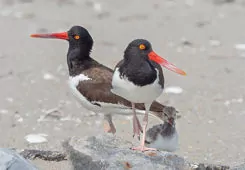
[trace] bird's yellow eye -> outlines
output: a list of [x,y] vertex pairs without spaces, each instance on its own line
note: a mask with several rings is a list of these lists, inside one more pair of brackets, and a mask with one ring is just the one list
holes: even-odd
[[74,38],[75,39],[77,40],[81,37],[79,35],[75,35]]
[[146,48],[144,44],[140,44],[139,47],[139,49],[144,50],[146,49],[144,48]]

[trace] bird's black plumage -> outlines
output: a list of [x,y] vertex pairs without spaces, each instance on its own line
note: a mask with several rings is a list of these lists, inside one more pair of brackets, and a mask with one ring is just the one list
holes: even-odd
[[[68,38],[69,44],[69,46],[67,56],[67,62],[69,70],[70,75],[77,74],[73,72],[79,71],[78,70],[77,67],[84,67],[83,69],[89,68],[92,63],[96,63],[98,62],[94,62],[92,58],[90,57],[90,53],[92,49],[93,43],[93,39],[89,33],[86,29],[80,26],[74,26],[66,33],[68,33],[69,40]],[[79,39],[75,39],[76,36],[79,36]]]
[[[133,41],[127,46],[127,47],[124,53],[124,58],[121,62],[120,61],[116,67],[119,67],[119,70],[121,78],[125,75],[128,79],[128,80],[139,86],[144,86],[150,84],[152,84],[157,78],[157,76],[159,76],[159,84],[164,88],[164,79],[161,66],[157,63],[153,61],[149,60],[148,54],[152,51],[152,47],[150,42],[146,40],[142,39],[137,39]],[[143,44],[145,46],[144,50],[139,49],[139,46]],[[159,74],[159,75],[157,73],[158,70]]]

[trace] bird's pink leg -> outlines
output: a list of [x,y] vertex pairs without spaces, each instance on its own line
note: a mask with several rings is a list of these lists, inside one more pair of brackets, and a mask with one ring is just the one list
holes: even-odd
[[108,115],[104,115],[104,119],[107,121],[104,125],[104,130],[105,132],[115,134],[116,133],[116,129],[112,121],[112,117],[111,114],[106,114]]
[[133,150],[138,150],[144,152],[142,151],[147,151],[151,150],[149,151],[153,151],[157,150],[155,148],[151,148],[145,147],[145,139],[146,131],[148,123],[148,114],[151,104],[149,105],[150,104],[145,104],[145,114],[143,120],[143,137],[142,137],[140,146],[131,148]]
[[140,132],[143,132],[141,125],[136,114],[135,107],[135,103],[132,103],[133,117],[133,138],[136,134],[139,140],[140,140]]

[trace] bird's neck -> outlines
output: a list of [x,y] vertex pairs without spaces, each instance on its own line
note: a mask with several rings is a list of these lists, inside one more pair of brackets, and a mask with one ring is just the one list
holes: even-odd
[[90,57],[90,50],[85,50],[87,51],[80,49],[82,48],[76,48],[70,49],[70,47],[67,56],[67,62],[69,71],[69,75],[71,76],[75,76],[82,73],[83,71],[88,69],[93,65],[97,64],[97,62]]
[[120,76],[125,76],[132,82],[136,85],[140,86],[144,86],[150,84],[151,84],[155,81],[157,77],[157,73],[153,65],[145,59],[144,58],[137,55],[132,54],[132,56],[124,56],[124,62],[120,68],[119,67]]

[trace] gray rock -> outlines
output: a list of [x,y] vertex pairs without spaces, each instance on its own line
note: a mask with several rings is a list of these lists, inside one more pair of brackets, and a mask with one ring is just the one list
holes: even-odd
[[129,150],[132,144],[120,138],[113,136],[109,134],[105,134],[95,137],[83,137],[85,138],[74,137],[63,143],[63,146],[67,152],[70,160],[73,166],[74,170],[115,170],[136,169],[145,170],[152,169],[171,170],[208,169],[221,169],[225,170],[230,168],[229,167],[223,166],[213,166],[201,164],[193,164],[187,161],[183,158],[179,156],[172,153],[164,152],[145,152],[145,153]]
[[26,149],[22,151],[19,154],[25,158],[25,159],[29,159],[33,160],[39,158],[37,159],[41,159],[47,161],[54,161],[58,162],[60,161],[67,160],[66,158],[66,154],[58,151],[52,151],[36,150],[30,149]]
[[33,165],[27,160],[26,160],[21,156],[14,150],[5,148],[0,148],[0,170],[37,170],[37,168]]
[[230,169],[235,170],[244,170],[245,168],[245,163],[242,164],[237,166],[236,166]]

